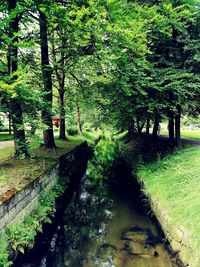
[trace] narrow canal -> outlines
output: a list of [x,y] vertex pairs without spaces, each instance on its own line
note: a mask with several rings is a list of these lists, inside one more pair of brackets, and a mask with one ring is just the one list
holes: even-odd
[[65,211],[61,220],[57,223],[56,228],[52,234],[49,231],[49,237],[40,238],[33,250],[17,260],[15,267],[99,267],[175,267],[168,252],[164,247],[162,241],[162,237],[156,226],[144,211],[144,204],[139,187],[132,177],[125,172],[123,178],[123,173],[112,188],[108,193],[101,191],[94,193],[89,180],[86,175],[82,181],[81,186],[74,196],[73,200]]

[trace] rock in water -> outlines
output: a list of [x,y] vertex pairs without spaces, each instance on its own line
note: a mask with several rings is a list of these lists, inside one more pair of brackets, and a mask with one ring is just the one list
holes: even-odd
[[125,245],[125,246],[124,250],[128,252],[128,254],[133,255],[144,255],[145,253],[145,244],[141,242],[129,241],[127,241]]
[[128,231],[124,233],[123,232],[121,236],[121,240],[126,240],[138,242],[146,242],[148,239],[148,235],[144,232],[136,232]]
[[154,257],[158,257],[159,255],[160,254],[156,251],[154,251]]

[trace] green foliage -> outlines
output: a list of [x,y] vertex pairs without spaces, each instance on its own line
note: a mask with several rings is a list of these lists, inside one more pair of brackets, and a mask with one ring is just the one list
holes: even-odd
[[2,130],[4,125],[3,126],[3,121],[1,117],[0,118],[0,130]]
[[12,262],[8,260],[9,254],[7,250],[8,244],[7,240],[6,239],[5,235],[2,235],[0,238],[0,266],[3,267],[8,267],[12,265]]
[[44,189],[41,191],[40,196],[39,202],[37,206],[33,212],[25,217],[24,221],[13,224],[6,229],[6,235],[4,238],[5,241],[0,242],[0,266],[5,267],[10,266],[10,263],[8,259],[9,254],[7,248],[11,248],[16,251],[23,253],[25,248],[32,248],[34,245],[35,238],[38,232],[42,232],[42,227],[44,223],[51,223],[51,219],[54,215],[56,210],[55,209],[56,200],[64,191],[64,187],[58,184],[53,187],[53,189],[47,193]]
[[[66,119],[70,134],[77,132],[77,125],[91,124],[91,128],[98,128],[100,123],[110,124],[118,130],[135,130],[140,131],[148,119],[154,120],[157,115],[160,121],[167,118],[170,112],[177,113],[177,105],[181,106],[181,112],[192,116],[199,113],[199,88],[200,84],[199,71],[199,24],[199,7],[196,1],[181,0],[177,1],[128,1],[120,0],[76,1],[68,4],[52,0],[46,1],[19,1],[16,8],[9,13],[4,3],[0,9],[2,20],[0,24],[0,33],[2,42],[0,44],[2,59],[0,63],[0,89],[1,109],[8,111],[10,101],[20,101],[23,111],[23,118],[25,123],[32,126],[33,131],[37,129],[44,130],[47,126],[41,123],[39,118],[43,110],[51,114],[46,94],[42,91],[43,83],[43,75],[40,61],[39,38],[35,10],[38,9],[45,14],[48,24],[48,34],[49,52],[51,60],[53,91],[53,113],[57,114]],[[17,59],[18,67],[14,73],[9,73],[7,58],[13,43],[20,52]],[[15,16],[20,15],[20,30],[14,34],[10,28],[10,20],[17,17]]]
[[103,185],[104,182],[108,179],[111,174],[112,170],[112,168],[116,160],[120,157],[122,150],[123,145],[122,144],[119,140],[115,140],[111,133],[112,132],[106,131],[104,129],[103,133],[94,149],[93,158],[89,161],[88,166],[88,172],[93,184],[97,187]]

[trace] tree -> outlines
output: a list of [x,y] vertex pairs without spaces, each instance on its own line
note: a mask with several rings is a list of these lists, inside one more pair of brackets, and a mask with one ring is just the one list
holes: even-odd
[[53,128],[51,116],[52,116],[52,100],[53,96],[52,89],[52,80],[51,76],[52,72],[49,62],[48,36],[47,32],[48,30],[48,26],[47,17],[45,13],[44,7],[42,5],[43,3],[37,1],[37,6],[39,14],[40,37],[41,47],[41,63],[43,76],[44,90],[45,94],[44,95],[45,106],[42,111],[42,117],[43,121],[47,128],[43,131],[44,148],[47,149],[51,149],[55,148],[55,146]]
[[[8,73],[10,77],[10,83],[14,83],[17,79],[18,63],[18,45],[19,23],[21,15],[17,11],[17,0],[8,0],[9,27],[8,30],[9,40],[7,60],[8,62]],[[18,97],[10,99],[10,109],[12,120],[14,133],[15,153],[16,156],[20,156],[23,155],[28,156],[27,144],[26,143],[24,126],[23,121],[23,114],[22,107],[20,99],[20,95]]]

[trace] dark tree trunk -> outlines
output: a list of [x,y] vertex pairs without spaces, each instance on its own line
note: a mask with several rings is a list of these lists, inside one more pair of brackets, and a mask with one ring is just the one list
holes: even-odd
[[78,103],[76,107],[77,115],[77,128],[79,133],[82,133],[81,118],[80,111],[80,107]]
[[61,48],[59,45],[60,56],[61,54],[59,61],[57,58],[57,53],[55,45],[55,40],[54,31],[51,36],[52,53],[53,59],[53,65],[55,73],[59,87],[58,86],[59,100],[59,107],[60,119],[60,123],[59,138],[63,140],[66,140],[66,129],[65,110],[65,104],[64,100],[65,90],[65,59],[66,55],[65,55],[67,39],[63,32],[61,36],[59,36],[61,40]]
[[25,133],[23,123],[23,113],[21,107],[20,101],[14,100],[11,102],[12,109],[11,107],[12,117],[13,126],[14,138],[15,154],[16,156],[25,155],[26,157],[28,156],[27,143],[26,145]]
[[8,115],[9,129],[9,134],[12,134],[12,123],[11,118],[11,114],[9,111]]
[[169,114],[168,126],[169,140],[171,144],[174,144],[175,143],[175,139],[174,124],[174,115],[172,111],[170,111]]
[[133,121],[133,123],[129,126],[128,131],[129,136],[132,137],[130,136],[134,135],[135,131],[135,121]]
[[63,140],[66,140],[66,131],[65,116],[65,112],[64,97],[64,88],[60,88],[59,94],[59,98],[60,114],[60,125],[59,138]]
[[180,144],[181,133],[180,129],[181,115],[181,108],[178,104],[177,109],[177,114],[175,116],[175,141],[177,146],[181,145]]
[[138,115],[136,119],[137,125],[137,130],[138,134],[141,134],[144,127],[145,123],[140,122],[139,116]]
[[[10,107],[11,115],[13,126],[14,135],[15,155],[18,156],[23,155],[28,156],[28,150],[26,141],[25,134],[23,119],[23,113],[20,99],[16,98],[13,98],[10,103]],[[19,30],[19,22],[20,18],[18,14],[15,14],[15,9],[17,4],[17,0],[8,0],[8,9],[9,15],[11,19],[9,25],[9,36],[12,40],[8,48],[8,57],[7,55],[8,63],[8,69],[10,76],[18,70],[18,45],[17,47],[18,37],[17,37]],[[13,80],[17,79],[17,75],[13,75]]]
[[138,133],[141,134],[143,129],[145,125],[145,123],[141,123],[143,124],[139,125]]
[[146,134],[149,135],[150,133],[150,118],[148,118],[146,122]]
[[43,135],[44,147],[46,149],[52,149],[56,147],[55,144],[54,139],[53,126],[51,117],[52,113],[52,83],[51,72],[52,74],[51,68],[49,62],[48,41],[47,38],[47,19],[45,14],[39,9],[39,20],[40,30],[41,52],[41,61],[43,77],[45,95],[44,96],[45,107],[42,111],[42,119],[47,128],[43,131]]
[[136,120],[137,131],[139,134],[139,127],[140,129],[139,121],[139,117],[137,115]]
[[153,134],[152,132],[152,134],[154,138],[157,138],[158,135],[159,121],[158,117],[156,116],[154,120]]

